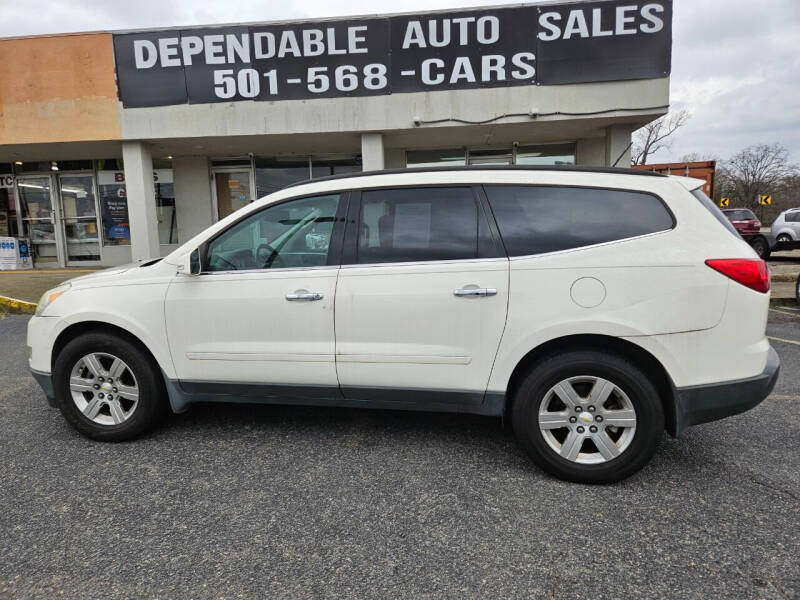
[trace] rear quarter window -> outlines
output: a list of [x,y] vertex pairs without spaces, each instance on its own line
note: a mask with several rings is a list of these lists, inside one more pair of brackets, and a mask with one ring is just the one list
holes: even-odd
[[692,191],[691,193],[727,230],[735,236],[741,239],[741,236],[729,220],[710,198],[703,192],[701,188],[699,188]]
[[608,189],[546,186],[499,186],[485,186],[486,193],[498,224],[501,236],[510,256],[522,256],[571,249],[630,238],[671,229],[675,224],[673,216],[659,198],[647,193]]

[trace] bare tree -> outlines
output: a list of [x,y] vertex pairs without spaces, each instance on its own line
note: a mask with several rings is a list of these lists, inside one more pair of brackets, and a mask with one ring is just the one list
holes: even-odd
[[701,162],[712,161],[719,162],[720,158],[716,155],[709,153],[703,153],[693,152],[691,153],[685,154],[680,158],[678,162]]
[[780,144],[748,146],[724,162],[719,174],[720,190],[737,201],[738,205],[752,208],[763,219],[766,208],[760,205],[760,196],[776,194],[788,178],[797,175],[799,167],[789,162],[787,149]]
[[681,110],[675,113],[669,113],[649,123],[634,133],[634,138],[631,150],[631,163],[637,165],[646,164],[649,156],[661,150],[670,149],[673,140],[669,139],[679,128],[685,124],[690,117],[690,113],[686,110]]

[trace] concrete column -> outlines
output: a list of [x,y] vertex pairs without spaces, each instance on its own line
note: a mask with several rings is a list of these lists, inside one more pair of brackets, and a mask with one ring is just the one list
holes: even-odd
[[586,138],[578,139],[576,143],[576,165],[583,166],[593,166],[598,167],[606,165],[606,141],[604,137]]
[[393,148],[391,149],[386,149],[384,153],[385,159],[385,168],[390,169],[401,169],[407,167],[405,149],[399,149]]
[[629,168],[631,163],[631,157],[630,148],[632,131],[630,125],[613,125],[606,128],[606,149],[605,156],[606,166],[613,166]]
[[137,262],[160,256],[156,209],[154,193],[154,183],[151,151],[149,145],[141,142],[122,142],[122,148],[131,239],[132,261]]
[[209,166],[207,157],[197,156],[175,157],[172,162],[173,170],[178,238],[180,244],[184,243],[213,223],[213,212]]
[[363,133],[361,136],[362,158],[362,170],[367,171],[380,170],[384,169],[384,154],[383,135],[380,133]]

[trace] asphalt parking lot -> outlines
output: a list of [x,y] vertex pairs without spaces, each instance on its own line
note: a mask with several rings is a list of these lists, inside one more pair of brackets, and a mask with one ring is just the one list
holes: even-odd
[[315,408],[207,405],[170,419],[159,431],[135,442],[111,445],[88,441],[70,429],[27,374],[24,346],[26,316],[7,316],[0,323],[0,597],[96,597],[229,598],[300,597],[783,598],[800,598],[798,515],[800,507],[800,311],[780,307],[770,313],[769,335],[782,360],[782,374],[773,395],[753,411],[716,423],[695,427],[676,440],[666,436],[653,462],[635,477],[614,486],[596,487],[562,483],[537,470],[496,420],[468,416]]

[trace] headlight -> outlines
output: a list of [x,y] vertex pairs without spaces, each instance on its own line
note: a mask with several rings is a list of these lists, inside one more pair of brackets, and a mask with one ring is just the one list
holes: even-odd
[[40,315],[45,309],[62,295],[68,291],[71,287],[71,283],[66,283],[45,292],[42,296],[36,308],[35,315]]

